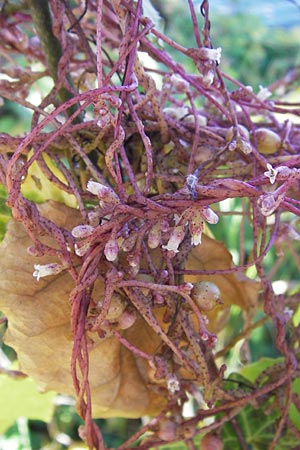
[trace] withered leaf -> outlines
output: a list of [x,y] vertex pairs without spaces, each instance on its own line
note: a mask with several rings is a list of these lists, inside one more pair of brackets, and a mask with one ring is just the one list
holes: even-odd
[[[72,335],[70,325],[70,305],[68,299],[74,284],[68,273],[63,273],[38,280],[32,277],[34,263],[46,264],[54,261],[46,256],[37,259],[28,254],[26,250],[32,243],[21,223],[10,220],[5,238],[0,248],[0,310],[8,317],[8,327],[5,337],[5,342],[16,350],[20,364],[21,370],[35,379],[41,388],[74,395],[73,385],[70,372],[72,348]],[[148,378],[148,363],[136,357],[113,337],[95,340],[94,335],[89,357],[90,363],[89,377],[91,392],[93,417],[110,417],[114,416],[137,417],[148,414],[152,415],[158,412],[165,403],[165,398],[159,394]],[[160,344],[159,339],[145,322],[140,318],[124,334],[135,346],[149,353],[154,353]],[[59,225],[71,229],[81,222],[79,212],[63,205],[50,202],[41,206],[41,213]],[[97,295],[103,294],[103,280],[99,279]]]
[[[210,321],[210,327],[217,327],[216,320],[216,312],[227,308],[234,304],[239,306],[242,310],[247,310],[253,307],[257,300],[260,283],[249,278],[240,272],[205,275],[187,275],[184,280],[193,283],[200,281],[210,281],[216,284],[220,290],[223,306],[218,307],[212,313],[208,313]],[[223,243],[211,238],[204,234],[202,240],[202,244],[193,249],[187,260],[186,269],[214,271],[228,269],[234,267],[232,256]],[[217,331],[215,328],[213,331]]]

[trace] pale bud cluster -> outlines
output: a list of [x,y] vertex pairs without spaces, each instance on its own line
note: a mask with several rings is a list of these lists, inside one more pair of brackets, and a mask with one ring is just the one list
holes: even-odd
[[284,198],[288,189],[294,182],[300,178],[300,170],[296,168],[290,168],[286,166],[280,166],[274,169],[271,164],[267,163],[267,171],[263,173],[269,179],[271,184],[273,184],[277,181],[285,181],[282,185],[272,192],[265,193],[258,198],[258,205],[263,215],[268,216],[272,214],[280,205]]
[[211,224],[216,224],[219,219],[217,215],[211,208],[207,207],[191,207],[184,211],[181,217],[177,218],[176,222],[176,226],[172,229],[171,234],[168,241],[166,245],[162,245],[162,248],[166,250],[175,254],[179,252],[179,246],[183,240],[185,236],[186,230],[186,226],[188,226],[188,229],[191,236],[191,244],[194,246],[201,244],[203,230],[205,221]]
[[276,180],[284,181],[293,178],[295,179],[300,178],[300,173],[299,169],[293,168],[292,169],[286,166],[280,166],[276,168],[272,168],[274,167],[269,163],[267,163],[267,168],[268,170],[263,174],[268,178],[269,178],[271,184],[274,184]]

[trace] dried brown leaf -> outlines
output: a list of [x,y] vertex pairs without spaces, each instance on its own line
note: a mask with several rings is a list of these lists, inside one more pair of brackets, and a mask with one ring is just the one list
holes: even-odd
[[[74,395],[73,385],[70,372],[72,348],[72,335],[70,325],[70,305],[68,299],[74,284],[68,273],[63,273],[36,281],[32,275],[36,259],[28,254],[26,250],[32,243],[22,225],[14,220],[8,223],[6,236],[0,248],[0,308],[8,318],[8,328],[4,341],[16,350],[22,371],[30,375],[44,390],[53,390]],[[166,400],[157,391],[157,387],[151,385],[148,376],[149,367],[145,360],[136,357],[113,337],[95,340],[93,333],[93,344],[89,353],[90,364],[89,377],[93,407],[93,416],[98,417],[109,417],[113,416],[138,417],[147,414],[156,414],[162,407]],[[155,353],[159,344],[160,340],[140,317],[131,328],[123,333],[131,343],[149,353]],[[80,222],[79,212],[61,204],[47,203],[41,209],[44,215],[49,217],[59,225],[70,229]],[[47,256],[38,259],[39,264],[46,264],[54,261]],[[100,279],[97,285],[97,295],[103,294],[103,280]]]
[[[193,283],[201,281],[210,281],[216,284],[220,290],[223,306],[218,306],[213,313],[208,314],[210,317],[210,326],[215,332],[217,327],[216,320],[216,312],[228,308],[233,304],[238,305],[242,310],[247,310],[253,307],[257,300],[260,283],[249,278],[240,272],[230,273],[206,275],[189,275],[185,277],[185,280]],[[186,269],[214,271],[215,270],[225,270],[234,267],[232,256],[223,243],[204,235],[203,234],[202,244],[196,247],[191,253],[186,264]]]

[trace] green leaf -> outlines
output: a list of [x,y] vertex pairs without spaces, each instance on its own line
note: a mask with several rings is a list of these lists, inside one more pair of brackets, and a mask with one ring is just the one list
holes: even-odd
[[[268,414],[264,414],[264,405],[260,405],[260,410],[249,405],[241,411],[236,417],[237,424],[243,436],[245,441],[251,449],[260,450],[264,450],[268,448],[268,444],[271,442],[275,432],[275,421],[278,415],[275,411]],[[240,449],[240,443],[232,424],[229,422],[224,425],[222,432],[222,436],[224,444],[224,450]]]
[[6,205],[7,194],[5,189],[3,185],[0,185],[0,240],[1,242],[3,238],[6,230],[6,224],[11,217],[11,213],[9,208]]
[[16,379],[4,374],[0,375],[0,395],[2,408],[0,410],[0,433],[2,433],[20,417],[25,417],[32,419],[41,420],[47,422],[51,420],[54,408],[54,404],[53,400],[57,393],[51,392],[40,394],[35,383],[31,378]]
[[[300,412],[299,410],[294,403],[292,403],[289,408],[289,418],[298,431],[300,428]],[[300,382],[299,378],[294,380],[292,384],[292,388],[293,394],[297,396],[299,399],[300,391]]]
[[262,372],[267,368],[275,364],[282,363],[285,359],[281,357],[277,358],[272,358],[264,357],[262,358],[261,358],[257,361],[251,364],[247,365],[240,369],[239,373],[244,377],[253,383],[260,374]]

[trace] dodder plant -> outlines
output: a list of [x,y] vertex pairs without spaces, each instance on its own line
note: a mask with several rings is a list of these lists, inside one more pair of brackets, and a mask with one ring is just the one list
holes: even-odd
[[[242,449],[252,440],[238,417],[257,417],[269,427],[266,442],[254,444],[274,449],[283,441],[287,448],[299,438],[299,400],[297,396],[299,369],[299,322],[295,318],[300,294],[275,295],[272,285],[275,270],[267,273],[264,261],[273,245],[277,246],[278,266],[284,262],[284,252],[290,250],[299,263],[298,253],[288,239],[300,240],[294,216],[299,214],[299,129],[291,120],[300,113],[299,105],[288,105],[273,98],[266,88],[258,93],[230,78],[232,89],[225,87],[228,79],[219,66],[222,49],[211,47],[208,0],[202,2],[203,29],[200,33],[192,0],[188,1],[194,31],[193,46],[186,49],[157,30],[149,18],[144,16],[142,1],[100,1],[31,0],[27,2],[4,2],[1,18],[2,77],[0,84],[1,96],[32,111],[32,128],[25,136],[15,137],[1,133],[1,181],[7,190],[7,203],[13,215],[1,248],[1,308],[8,320],[6,342],[16,349],[22,370],[45,388],[76,395],[78,412],[85,422],[80,434],[90,448],[105,449],[102,435],[91,417],[153,417],[119,448],[147,449],[182,440],[190,450],[196,448],[202,435],[202,448],[221,448],[232,426]],[[245,350],[251,332],[269,320],[276,329],[276,347],[282,356],[248,379],[239,375],[226,382],[226,355],[241,341]],[[213,238],[213,225],[219,221],[225,229],[232,214],[240,217],[240,264],[235,266],[225,245]],[[233,303],[243,311],[244,326],[229,343],[224,337]],[[46,76],[54,82],[37,107],[30,102],[29,92]],[[194,62],[195,74],[188,73],[167,52],[171,48]],[[189,395],[195,399],[194,412],[187,418],[182,412]],[[246,269],[256,267],[256,281],[245,277]],[[245,246],[244,229],[251,230],[251,248]],[[277,82],[283,91],[288,88],[290,77]],[[152,57],[152,69],[144,55]]]

